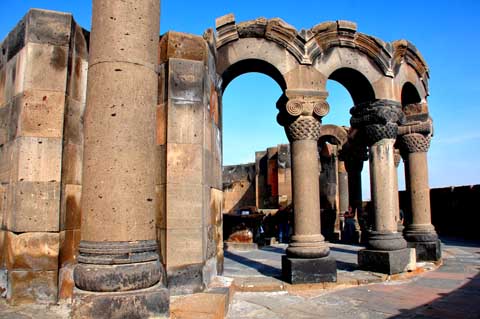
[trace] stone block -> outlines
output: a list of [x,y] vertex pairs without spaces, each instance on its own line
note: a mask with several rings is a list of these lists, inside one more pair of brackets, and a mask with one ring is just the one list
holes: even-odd
[[203,226],[203,216],[202,212],[203,206],[203,187],[201,184],[197,185],[181,184],[166,184],[166,227],[169,229],[183,229],[192,228],[196,229]]
[[74,23],[72,35],[74,37],[73,44],[73,50],[76,56],[81,58],[85,60],[88,60],[88,51],[89,39],[90,33],[86,30],[84,29],[73,20],[73,25]]
[[428,242],[407,242],[408,247],[415,249],[416,253],[416,257],[417,261],[437,261],[441,260],[442,256],[441,248],[441,244],[440,239],[436,241]]
[[[3,228],[4,228],[4,224],[5,220],[4,220],[7,208],[7,197],[6,199],[7,193],[7,186],[9,185],[4,185],[0,184],[0,233]],[[1,263],[2,258],[1,253],[2,255],[2,245],[0,245],[0,268],[2,265],[2,261]],[[0,234],[0,240],[1,242],[1,237],[2,235]]]
[[72,319],[96,318],[169,318],[169,290],[159,284],[158,285],[145,289],[125,292],[109,293],[96,293],[84,291],[75,288],[72,309]]
[[9,140],[10,115],[11,109],[11,105],[12,104],[8,103],[4,105],[0,104],[0,145],[5,145]]
[[63,151],[62,166],[62,180],[64,184],[82,185],[82,176],[83,154],[83,145],[75,144],[71,144],[69,143],[64,145]]
[[398,250],[390,251],[380,251],[364,249],[358,252],[358,264],[360,269],[376,272],[388,274],[394,274],[404,272],[406,272],[410,263],[410,249],[406,248]]
[[60,229],[63,230],[67,230],[80,229],[81,217],[80,203],[82,190],[82,186],[80,185],[67,184],[63,186],[61,202]]
[[196,144],[176,144],[172,143],[167,145],[166,156],[167,161],[166,166],[167,179],[166,179],[167,183],[190,184],[202,184],[202,179],[203,175],[202,171],[203,163],[202,165],[203,152],[202,145]]
[[7,62],[14,56],[23,48],[25,44],[26,26],[27,17],[25,16],[17,24],[14,28],[7,36],[4,40],[2,44],[2,49],[5,50],[7,54],[2,53],[2,57],[6,57]]
[[156,224],[158,228],[166,228],[167,211],[166,210],[166,187],[165,183],[160,185],[156,185],[155,191],[156,189],[157,203],[157,207],[156,211],[157,215],[156,220]]
[[169,59],[168,76],[168,98],[177,100],[203,103],[203,97],[204,93],[203,80],[205,69],[203,62],[178,59]]
[[8,271],[8,278],[7,301],[13,305],[27,304],[29,303],[52,304],[56,303],[58,290],[57,288],[58,280],[57,271]]
[[16,96],[12,104],[11,123],[9,138],[12,139],[18,136],[42,137],[55,138],[61,138],[63,134],[64,113],[65,103],[65,94],[62,92],[58,92],[34,90],[30,90],[22,93]]
[[6,259],[5,256],[6,255],[5,250],[5,243],[6,231],[2,230],[0,230],[0,269],[4,268]]
[[158,97],[157,104],[159,105],[164,104],[167,100],[168,96],[167,95],[167,87],[166,74],[167,76],[166,67],[166,63],[161,63],[158,67],[158,72],[159,76],[158,81]]
[[158,145],[162,145],[166,144],[167,140],[167,111],[166,106],[167,104],[162,102],[157,106],[156,113],[156,144]]
[[5,102],[11,101],[16,94],[17,88],[22,82],[21,78],[16,78],[17,74],[17,60],[18,56],[15,56],[9,60],[6,64],[5,69],[5,77],[4,94],[4,98]]
[[68,47],[45,44],[28,43],[26,47],[26,61],[23,86],[24,90],[34,89],[39,90],[45,90],[61,92],[65,92],[66,90],[68,54]]
[[52,11],[37,9],[31,9],[27,15],[27,20],[28,26],[26,36],[26,42],[47,43],[55,45],[67,46],[70,43],[72,18],[70,14]]
[[214,183],[215,174],[213,164],[213,156],[212,152],[205,149],[203,151],[203,182],[205,185],[212,186]]
[[168,143],[195,144],[203,144],[204,140],[203,132],[204,106],[202,102],[193,102],[181,100],[169,99],[168,104],[167,139]]
[[8,284],[8,279],[7,270],[2,268],[0,268],[0,298],[6,298],[7,294]]
[[33,232],[18,234],[7,232],[5,238],[6,266],[8,270],[22,270],[37,271],[58,270],[59,243],[59,233]]
[[5,219],[6,228],[11,231],[16,232],[54,232],[59,231],[60,193],[60,184],[57,182],[20,182],[9,185],[7,198],[8,204]]
[[200,36],[189,34],[172,31],[170,31],[163,36],[160,42],[160,62],[164,62],[171,58],[199,61],[205,63],[207,59],[208,49],[207,42]]
[[30,137],[21,137],[16,139],[13,145],[12,154],[13,167],[11,173],[11,183],[20,181],[31,182],[59,182],[61,175],[62,147],[62,139]]
[[60,240],[59,263],[60,267],[65,267],[70,264],[74,264],[77,261],[79,242],[80,244],[80,238],[81,234],[79,229],[75,230],[69,230],[61,231],[59,236]]
[[[8,101],[7,102],[5,94],[6,76],[6,68],[4,63],[3,65],[0,61],[0,107],[1,105],[2,107],[6,105]],[[0,56],[0,60],[1,60],[1,54]]]
[[87,77],[88,66],[88,62],[87,58],[83,57],[76,52],[72,52],[72,57],[71,66],[69,72],[69,76],[67,79],[67,93],[70,98],[80,103],[84,104],[86,101]]
[[321,258],[306,259],[294,258],[290,258],[283,254],[282,259],[282,275],[284,280],[292,284],[314,283],[327,282],[337,282],[337,268],[335,259],[333,257],[329,256]]
[[73,274],[74,269],[75,265],[68,264],[59,269],[59,275],[58,273],[59,278],[58,285],[58,300],[70,300],[73,296],[73,291],[75,286]]
[[167,268],[202,263],[203,261],[203,228],[190,228],[186,229],[166,229],[166,241],[168,244],[166,248],[166,256]]
[[224,251],[253,251],[258,249],[258,247],[257,243],[253,243],[233,242],[228,242],[227,240],[224,244]]
[[10,179],[12,171],[14,167],[13,162],[13,157],[12,159],[13,154],[12,152],[14,149],[14,142],[10,142],[0,146],[0,183],[6,184],[10,183]]
[[202,319],[222,319],[226,317],[228,306],[228,294],[224,293],[200,293],[198,294],[178,297],[171,301],[171,310],[172,318],[176,318],[191,319],[195,318]]
[[84,139],[84,126],[83,128],[84,121],[83,117],[85,108],[85,104],[72,99],[69,96],[66,100],[66,105],[64,125],[64,135],[63,133],[65,143],[83,145]]
[[176,295],[191,294],[199,292],[204,290],[205,286],[203,282],[203,271],[204,263],[199,263],[197,264],[186,265],[174,267],[167,267],[167,275],[168,287],[172,295]]

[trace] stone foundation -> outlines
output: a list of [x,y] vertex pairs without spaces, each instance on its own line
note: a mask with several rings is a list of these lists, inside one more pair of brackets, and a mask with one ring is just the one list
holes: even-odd
[[411,267],[412,262],[411,257],[411,249],[406,248],[406,249],[387,251],[372,250],[364,249],[359,251],[358,256],[358,264],[360,269],[376,272],[388,274],[395,274],[408,271]]
[[428,242],[407,242],[408,247],[415,249],[416,253],[416,257],[417,261],[437,261],[441,260],[442,256],[441,248],[441,244],[440,239],[436,241]]
[[282,278],[289,283],[294,284],[330,282],[336,282],[337,278],[337,273],[336,262],[334,258],[330,256],[319,258],[306,259],[296,258],[291,258],[284,255],[282,257]]

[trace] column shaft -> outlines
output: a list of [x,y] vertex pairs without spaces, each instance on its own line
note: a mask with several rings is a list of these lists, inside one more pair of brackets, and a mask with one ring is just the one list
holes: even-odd
[[339,161],[338,164],[338,179],[339,201],[339,205],[340,213],[342,216],[344,212],[348,211],[349,205],[349,177],[345,167],[345,162],[343,161]]
[[409,153],[406,163],[406,174],[410,175],[407,181],[408,185],[406,187],[409,193],[411,202],[412,224],[416,224],[431,225],[430,198],[430,189],[428,183],[428,175],[427,152],[416,152],[414,153]]

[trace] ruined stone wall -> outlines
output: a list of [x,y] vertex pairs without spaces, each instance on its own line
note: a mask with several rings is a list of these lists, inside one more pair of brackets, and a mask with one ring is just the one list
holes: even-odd
[[[480,195],[480,185],[475,185],[471,186],[460,186],[430,189],[432,219],[432,223],[440,236],[453,236],[463,238],[480,239],[480,216],[478,206],[478,199]],[[405,223],[408,224],[410,219],[409,212],[409,200],[407,191],[400,191],[400,207],[405,211]]]
[[174,294],[199,290],[207,284],[215,274],[222,271],[223,259],[221,205],[222,201],[221,150],[221,107],[219,106],[218,77],[215,70],[215,48],[202,37],[173,32],[169,32],[162,37],[160,43],[160,74],[159,103],[157,111],[157,132],[158,156],[162,159],[157,178],[157,185],[160,207],[157,225],[163,261],[166,267],[169,286]]
[[81,122],[85,101],[85,91],[87,60],[87,33],[72,20],[72,15],[35,9],[28,13],[1,43],[0,68],[0,186],[1,215],[0,246],[0,289],[11,304],[30,302],[55,302],[58,297],[67,298],[71,295],[72,285],[70,270],[75,260],[79,237],[80,219],[79,200],[81,187],[82,135],[83,128]]
[[226,166],[223,167],[223,188],[224,196],[223,213],[230,213],[244,206],[256,206],[255,170],[255,163],[248,163],[250,164],[245,164]]

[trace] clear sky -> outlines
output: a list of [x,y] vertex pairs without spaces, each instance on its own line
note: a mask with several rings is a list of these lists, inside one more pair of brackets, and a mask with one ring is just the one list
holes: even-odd
[[[237,22],[263,17],[270,18],[279,17],[298,29],[309,28],[321,22],[343,19],[357,22],[359,32],[376,36],[385,41],[408,39],[417,46],[430,68],[430,96],[428,100],[435,127],[435,134],[429,154],[430,176],[430,186],[435,187],[476,184],[480,183],[480,131],[479,127],[480,111],[480,80],[480,44],[478,33],[480,29],[480,0],[451,0],[429,1],[425,0],[383,1],[350,0],[336,1],[233,0],[187,1],[162,0],[161,33],[171,30],[200,34],[206,29],[214,26],[216,17],[234,12]],[[243,75],[233,81],[227,88],[224,95],[224,165],[253,161],[255,151],[287,141],[283,130],[275,121],[276,112],[275,103],[281,93],[277,84],[266,76],[252,73]],[[0,0],[0,38],[4,38],[30,7],[72,12],[75,20],[86,29],[90,29],[91,11],[91,1],[83,0],[68,1],[62,0]],[[324,123],[347,125],[349,120],[348,111],[353,102],[344,87],[330,80],[328,86],[331,111],[324,119]],[[364,197],[368,198],[368,171],[364,170]],[[400,189],[404,186],[403,169],[399,169]]]

